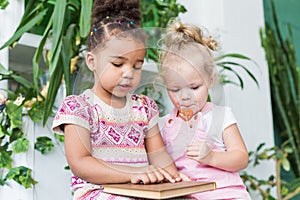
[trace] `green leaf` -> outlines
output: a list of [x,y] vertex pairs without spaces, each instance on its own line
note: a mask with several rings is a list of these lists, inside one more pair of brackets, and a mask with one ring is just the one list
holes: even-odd
[[47,11],[47,9],[46,9],[42,11],[36,16],[23,26],[22,27],[18,27],[17,31],[14,34],[4,45],[0,47],[0,51],[1,50],[6,47],[12,45],[15,41],[19,40],[22,35],[29,30],[35,25],[36,25],[38,21],[39,21],[43,18]]
[[7,76],[12,74],[12,71],[7,70],[0,62],[0,74],[3,75],[7,75]]
[[[239,84],[238,84],[241,88],[242,89],[244,88],[244,84],[242,79],[238,73],[230,67],[225,64],[227,63],[223,62],[222,63],[218,63],[219,66],[226,70],[231,72],[238,78],[239,82]],[[226,81],[230,81],[232,80],[228,80]]]
[[9,4],[10,3],[6,0],[0,0],[0,9],[4,10]]
[[291,168],[289,160],[286,158],[285,157],[282,161],[282,166],[285,171],[290,171],[290,166]]
[[[53,23],[52,34],[53,32],[52,39],[51,55],[50,60],[50,67],[52,63],[57,61],[57,56],[59,55],[61,47],[61,38],[64,31],[63,30],[63,26],[65,18],[66,4],[66,0],[58,0],[60,1],[56,1],[53,13]],[[51,66],[49,70],[50,75],[51,77],[53,70]],[[53,64],[53,66],[56,66],[56,64]]]
[[23,137],[24,134],[21,127],[17,127],[19,128],[13,128],[11,132],[11,137],[10,135],[9,142],[11,143]]
[[33,67],[33,75],[34,87],[38,92],[38,84],[37,79],[38,81],[39,66],[39,62],[42,55],[43,50],[44,52],[44,47],[46,43],[48,36],[49,33],[51,29],[52,25],[53,18],[51,18],[46,28],[40,43],[32,59]]
[[61,67],[60,66],[59,62],[61,58],[62,46],[62,40],[61,38],[58,42],[57,47],[55,50],[55,52],[51,52],[51,56],[49,66],[49,74],[50,76],[53,75],[54,72],[57,67]]
[[241,59],[245,60],[252,61],[252,59],[244,55],[236,53],[227,53],[229,54],[224,54],[220,56],[215,59],[217,61],[221,60],[225,58],[234,58]]
[[275,157],[276,155],[276,160],[280,160],[284,159],[284,155],[282,151],[276,151]]
[[267,152],[263,152],[259,154],[258,153],[258,158],[263,160],[268,159],[268,157]]
[[36,142],[35,143],[34,148],[35,146],[35,149],[39,151],[43,154],[45,154],[49,152],[53,149],[54,145],[51,139],[52,138],[50,138],[46,136],[41,136],[43,137],[38,137]]
[[289,154],[293,152],[293,149],[290,147],[285,147],[284,149],[284,153],[285,152]]
[[6,110],[9,117],[11,121],[11,127],[13,128],[17,128],[21,127],[22,123],[22,115],[23,107],[22,105],[20,106],[15,105],[13,102],[8,102],[6,106]]
[[0,175],[0,186],[2,186],[6,185],[6,179],[2,177],[4,176],[1,174]]
[[57,92],[61,84],[61,82],[63,74],[63,69],[60,67],[56,67],[55,72],[54,70],[54,75],[51,76],[50,79],[48,91],[47,96],[45,102],[45,106],[46,104],[43,120],[43,124],[45,125],[49,116],[52,114],[52,109],[55,99]]
[[55,137],[58,141],[63,142],[64,142],[64,135],[59,134],[55,133],[54,134]]
[[13,161],[11,157],[12,153],[12,151],[4,150],[4,152],[1,148],[0,155],[0,168],[9,168],[7,169],[11,168],[12,163]]
[[71,94],[70,93],[70,84],[71,86],[70,77],[70,62],[73,55],[74,54],[72,46],[74,39],[75,41],[76,33],[76,26],[75,24],[71,24],[68,29],[66,34],[63,38],[62,43],[62,51],[60,55],[61,55],[62,63],[63,70],[65,83],[67,95]]
[[29,145],[29,140],[25,138],[18,138],[20,139],[16,140],[12,147],[15,154],[16,152],[16,154],[19,153],[27,152]]
[[260,143],[257,148],[256,151],[257,151],[261,150],[264,145],[265,147],[265,143]]
[[[219,66],[226,66],[230,65],[240,67],[245,71],[256,84],[258,87],[259,85],[259,84],[256,78],[255,77],[246,67],[239,63],[228,61],[224,61],[226,62],[220,62],[216,64]],[[233,72],[237,75],[239,74],[233,70],[231,71]]]
[[7,180],[11,180],[11,179],[15,181],[21,185],[22,185],[26,188],[30,188],[38,182],[34,180],[31,175],[31,169],[28,168],[23,166],[18,166],[20,167],[11,168],[7,174],[6,177]]
[[32,83],[27,80],[21,76],[16,75],[12,74],[14,75],[11,75],[11,78],[22,85],[27,88],[31,88],[33,87]]
[[289,189],[287,187],[283,186],[281,190],[282,195],[287,195],[289,193]]
[[45,104],[44,102],[40,102],[38,101],[34,103],[31,108],[28,112],[28,114],[30,117],[34,122],[38,122],[42,120],[44,115]]
[[90,20],[87,20],[87,16],[91,16],[92,8],[93,4],[93,0],[81,0],[81,5],[80,20],[79,24],[80,30],[80,36],[83,38],[87,37],[88,33],[89,33],[90,25]]

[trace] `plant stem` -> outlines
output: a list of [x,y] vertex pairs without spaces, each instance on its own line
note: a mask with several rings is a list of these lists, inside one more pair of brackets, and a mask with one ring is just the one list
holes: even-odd
[[280,160],[276,160],[276,184],[277,190],[276,188],[278,200],[282,200],[282,196],[281,193],[282,195],[281,187],[281,183],[280,172],[280,168],[281,162]]
[[284,197],[283,200],[290,200],[290,199],[298,194],[300,194],[300,185],[298,188]]
[[260,193],[263,197],[263,199],[266,199],[269,195],[256,183],[253,179],[249,178],[248,180],[249,180],[251,185],[260,192]]

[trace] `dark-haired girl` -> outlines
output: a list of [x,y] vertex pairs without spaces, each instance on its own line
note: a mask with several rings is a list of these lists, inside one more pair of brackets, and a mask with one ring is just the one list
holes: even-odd
[[94,74],[94,84],[92,88],[85,90],[81,95],[73,95],[66,97],[56,115],[53,124],[53,131],[64,134],[66,158],[73,174],[72,181],[72,187],[74,191],[74,199],[125,199],[127,198],[103,193],[101,185],[107,183],[126,183],[126,182],[147,184],[165,181],[175,182],[182,180],[171,158],[165,149],[158,126],[158,108],[154,101],[146,96],[130,94],[130,92],[135,90],[139,85],[145,54],[145,48],[146,36],[139,27],[141,19],[139,0],[116,1],[112,0],[95,0],[92,15],[92,24],[89,36],[86,57],[86,63],[88,67]]

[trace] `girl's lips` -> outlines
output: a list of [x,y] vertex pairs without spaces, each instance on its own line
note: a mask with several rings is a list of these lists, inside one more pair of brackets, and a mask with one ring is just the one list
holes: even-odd
[[118,85],[119,88],[123,90],[128,90],[132,88],[131,85],[125,84],[121,85]]
[[185,109],[190,109],[188,108],[192,107],[192,105],[182,105],[181,104],[180,109],[184,110]]

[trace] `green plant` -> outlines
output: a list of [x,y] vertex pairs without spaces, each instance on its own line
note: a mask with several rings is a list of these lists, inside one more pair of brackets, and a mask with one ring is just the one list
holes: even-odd
[[6,0],[0,0],[0,9],[4,10],[8,5],[10,3]]
[[51,48],[46,59],[48,69],[50,78],[49,84],[48,95],[45,100],[45,105],[46,103],[43,119],[44,125],[52,112],[52,107],[62,79],[65,79],[67,94],[70,94],[71,88],[71,82],[70,63],[72,58],[79,54],[80,48],[82,43],[82,38],[86,38],[90,26],[88,20],[84,19],[90,15],[93,1],[91,0],[72,1],[62,0],[57,1],[53,0],[28,0],[25,4],[25,11],[18,27],[14,34],[0,49],[11,46],[20,39],[21,36],[26,32],[36,33],[42,35],[42,39],[36,51],[32,61],[33,73],[33,87],[37,97],[38,96],[39,86],[37,81],[42,72],[39,66],[39,61],[42,57],[42,55],[45,45],[47,39],[51,38]]
[[[32,170],[30,168],[23,166],[18,166],[14,161],[14,155],[16,154],[27,153],[29,146],[29,141],[27,138],[27,133],[24,133],[22,129],[22,119],[23,115],[29,115],[34,122],[42,121],[44,105],[43,97],[39,92],[40,100],[36,100],[32,84],[22,77],[10,70],[6,70],[0,63],[0,81],[5,80],[14,81],[17,85],[16,90],[12,91],[6,90],[8,97],[0,96],[0,169],[0,185],[2,186],[6,184],[11,180],[15,181],[26,188],[30,188],[38,182],[32,178],[31,174]],[[43,151],[45,149],[49,151],[53,146],[51,139],[42,137],[44,138],[37,138],[36,145],[40,148],[35,148],[42,153],[47,153]],[[41,143],[40,140],[47,140],[47,143]]]
[[268,63],[271,93],[274,126],[275,128],[275,133],[276,145],[280,146],[284,141],[288,141],[288,145],[292,148],[292,153],[288,155],[288,158],[291,163],[292,168],[295,178],[300,177],[300,102],[300,68],[297,64],[293,42],[291,42],[292,34],[290,30],[289,38],[284,39],[281,34],[278,23],[274,1],[270,0],[272,13],[272,17],[274,22],[274,26],[272,26],[268,23],[266,23],[265,29],[261,29],[260,34],[261,38],[261,42],[266,54],[266,59]]
[[[281,179],[281,174],[282,170],[287,171],[291,171],[291,165],[289,159],[288,161],[288,156],[294,151],[289,146],[287,141],[280,147],[275,146],[270,148],[263,148],[265,145],[265,143],[260,144],[254,152],[250,152],[249,155],[250,160],[249,163],[254,167],[258,165],[267,160],[271,160],[275,162],[276,170],[275,175],[271,175],[267,180],[263,180],[244,172],[241,175],[246,185],[251,189],[259,192],[264,200],[276,200],[274,199],[283,200],[288,200],[294,197],[300,193],[300,178],[295,179],[291,183]],[[276,186],[276,197],[272,196],[271,191]]]
[[[244,55],[236,53],[227,53],[229,54],[224,54],[219,56],[215,58],[216,65],[220,68],[220,72],[219,70],[221,80],[220,80],[222,84],[231,84],[239,86],[242,90],[244,87],[244,82],[240,75],[239,74],[235,69],[235,68],[239,68],[243,70],[255,83],[258,87],[260,85],[259,84],[256,78],[252,72],[243,64],[240,63],[246,61],[248,62],[253,64],[251,65],[257,66],[257,65],[254,60]],[[230,79],[227,77],[229,76],[224,73],[226,72],[230,72],[237,78],[238,82],[234,81],[232,78]]]
[[[163,29],[168,23],[170,19],[175,18],[181,13],[187,12],[186,8],[182,5],[177,2],[177,0],[142,0],[142,26],[150,37],[148,42],[149,44],[147,58],[156,62],[158,61],[158,55],[157,51],[159,48],[157,44],[161,36]],[[149,30],[146,28],[150,28]]]

